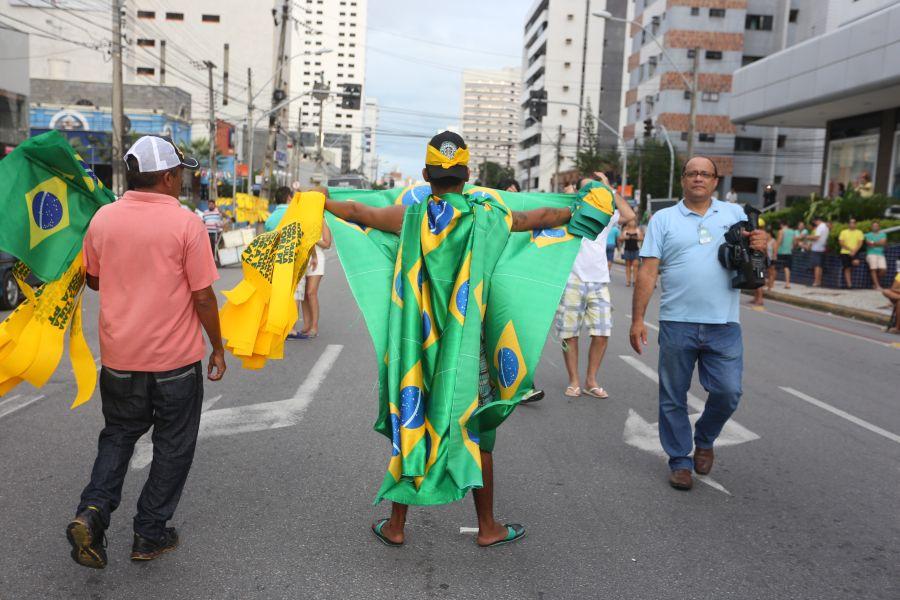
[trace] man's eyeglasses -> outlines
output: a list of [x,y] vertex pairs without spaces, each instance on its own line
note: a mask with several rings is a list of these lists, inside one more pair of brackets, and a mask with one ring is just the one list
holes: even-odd
[[698,177],[705,179],[710,179],[718,177],[715,173],[704,171],[695,171],[689,171],[683,172],[683,177],[690,179]]

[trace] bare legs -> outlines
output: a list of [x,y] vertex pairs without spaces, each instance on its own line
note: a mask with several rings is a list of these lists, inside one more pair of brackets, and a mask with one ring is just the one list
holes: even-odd
[[634,284],[636,280],[637,272],[638,260],[625,260],[626,272],[626,286],[630,286]]
[[304,299],[302,303],[304,322],[302,333],[314,335],[318,333],[319,309],[318,290],[322,277],[321,275],[311,275],[306,277],[306,289]]
[[[601,365],[608,343],[608,336],[591,336],[591,342],[589,350],[588,365],[585,382],[585,389],[589,390],[595,387],[600,387],[597,383],[597,374]],[[574,387],[579,387],[578,366],[579,358],[578,337],[564,339],[565,346],[563,351],[566,368],[569,378],[569,386]]]
[[882,288],[880,281],[884,275],[885,271],[881,269],[870,269],[870,274],[873,284],[874,289],[881,290]]
[[[479,529],[478,535],[476,540],[479,545],[487,545],[505,538],[508,533],[506,527],[496,522],[493,512],[493,471],[492,454],[482,451],[481,453],[483,488],[473,490],[473,497]],[[408,509],[408,505],[396,503],[392,503],[391,515],[387,523],[382,527],[381,532],[387,539],[395,543],[402,543],[405,537],[404,530]]]
[[813,269],[813,280],[812,287],[821,287],[821,283],[823,271],[823,268],[820,266],[815,266]]
[[791,271],[789,267],[785,266],[784,268],[784,272],[785,288],[788,289],[791,287]]

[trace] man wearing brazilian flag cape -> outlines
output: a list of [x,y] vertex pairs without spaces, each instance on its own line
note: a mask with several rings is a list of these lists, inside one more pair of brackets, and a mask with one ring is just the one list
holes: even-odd
[[533,372],[580,241],[578,236],[596,237],[609,221],[615,203],[624,202],[598,182],[587,185],[577,197],[557,194],[515,194],[464,185],[469,178],[467,145],[458,134],[443,131],[428,142],[423,178],[430,183],[430,194],[411,189],[392,204],[373,200],[377,193],[333,190],[324,204],[344,270],[371,333],[379,366],[379,415],[374,428],[392,441],[389,466],[376,500],[387,499],[393,502],[390,518],[378,520],[371,529],[382,542],[393,547],[402,544],[408,504],[433,505],[457,501],[472,488],[479,528],[477,544],[489,547],[521,539],[526,531],[522,525],[496,523],[493,514],[493,450],[497,428],[531,387]]

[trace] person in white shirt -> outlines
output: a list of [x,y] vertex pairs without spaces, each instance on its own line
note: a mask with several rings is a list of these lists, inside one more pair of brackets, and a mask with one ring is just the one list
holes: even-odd
[[805,237],[806,241],[811,242],[810,251],[810,263],[813,268],[813,287],[821,287],[824,261],[826,246],[830,231],[829,227],[821,217],[815,217],[813,221],[815,228],[812,234]]
[[734,188],[732,187],[725,197],[726,202],[733,203],[737,203],[738,199],[738,196]]
[[[582,328],[586,328],[591,338],[588,360],[588,366],[583,393],[596,398],[608,398],[608,393],[597,383],[597,376],[607,345],[612,326],[610,297],[608,286],[610,279],[606,253],[606,243],[609,232],[621,220],[625,222],[635,219],[635,212],[619,195],[615,193],[616,212],[596,240],[583,239],[556,314],[555,326],[558,337],[563,340],[563,351],[569,382],[564,395],[571,397],[581,396],[582,391],[578,374],[578,341]],[[607,178],[601,173],[595,173],[596,178],[609,185]],[[590,180],[581,181],[582,186]]]

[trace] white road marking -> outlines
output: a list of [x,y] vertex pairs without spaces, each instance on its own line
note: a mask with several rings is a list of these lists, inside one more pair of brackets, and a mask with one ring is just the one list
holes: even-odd
[[[343,345],[332,344],[327,346],[292,397],[284,400],[207,411],[202,414],[198,439],[288,427],[300,423],[307,407],[343,349]],[[142,453],[142,462],[137,463],[137,455],[132,462],[132,468],[139,469],[150,463]],[[204,404],[204,410],[208,409],[219,398],[214,398],[208,405]],[[152,445],[149,457],[152,459]]]
[[900,443],[900,436],[868,422],[842,410],[832,406],[795,389],[788,387],[779,386],[780,389],[796,397],[842,418],[863,428],[897,443]]
[[22,396],[20,395],[14,395],[4,400],[0,401],[0,407],[11,402],[16,399]]
[[[0,419],[16,412],[21,409],[26,407],[39,400],[45,397],[44,395],[39,395],[29,399],[24,399],[16,403],[11,404],[10,406],[0,411]],[[20,396],[14,396],[8,400],[8,402],[22,397]]]
[[[659,327],[651,322],[647,321],[644,321],[644,324],[649,328],[653,330],[658,332],[659,331]],[[629,319],[632,319],[632,314],[626,313],[626,317]]]
[[[667,458],[659,440],[658,423],[650,423],[630,408],[623,431],[623,441],[627,444],[647,452],[658,455],[663,458]],[[760,439],[760,436],[733,420],[728,420],[716,441],[716,447],[722,447],[736,445]],[[621,359],[651,380],[658,383],[658,376],[657,372],[634,357],[620,354]],[[693,427],[699,418],[705,405],[703,401],[689,392],[687,396],[687,405],[696,412],[688,416]],[[727,489],[711,477],[696,475],[698,480],[717,490],[730,495]]]
[[478,527],[460,527],[460,534],[477,534],[479,530]]
[[[139,439],[135,446],[134,454],[130,465],[132,469],[140,470],[152,462],[153,447],[152,442],[152,432],[149,431]],[[223,397],[221,394],[204,400],[201,409],[201,414],[208,410]]]

